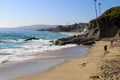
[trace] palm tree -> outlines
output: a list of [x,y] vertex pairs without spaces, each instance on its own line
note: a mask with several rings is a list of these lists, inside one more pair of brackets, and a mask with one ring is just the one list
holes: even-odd
[[99,15],[101,15],[101,3],[98,3],[99,7]]
[[95,9],[96,15],[96,19],[98,16],[96,4],[96,1],[98,0],[94,0]]

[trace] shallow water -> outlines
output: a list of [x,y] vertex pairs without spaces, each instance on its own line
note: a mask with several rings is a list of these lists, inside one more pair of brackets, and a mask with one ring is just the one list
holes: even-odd
[[81,46],[76,46],[78,47],[67,48],[59,50],[53,51],[51,51],[45,52],[43,56],[47,56],[48,57],[40,58],[39,57],[40,55],[36,55],[38,56],[38,58],[34,60],[30,60],[25,62],[15,63],[10,63],[0,64],[0,80],[6,80],[10,78],[21,76],[35,73],[42,72],[47,70],[51,67],[59,64],[65,62],[63,61],[68,60],[70,59],[82,57],[87,53],[88,49],[87,47]]
[[[18,61],[31,59],[36,57],[37,56],[32,56],[33,54],[37,54],[37,53],[46,51],[51,50],[55,50],[68,47],[75,46],[75,45],[58,46],[53,45],[51,46],[48,45],[52,44],[48,41],[54,40],[53,41],[59,38],[67,37],[70,36],[70,35],[53,32],[41,31],[26,30],[12,29],[0,29],[0,63],[12,61],[10,62],[16,62]],[[39,40],[35,40],[25,41],[25,40],[35,36],[35,37],[39,38]]]

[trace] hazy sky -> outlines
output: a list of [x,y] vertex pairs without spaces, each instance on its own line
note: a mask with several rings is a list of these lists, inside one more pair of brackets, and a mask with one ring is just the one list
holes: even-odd
[[[71,24],[77,22],[89,22],[90,20],[95,18],[94,1],[95,0],[0,0],[0,27],[13,27],[25,25],[40,24]],[[100,12],[103,12],[111,7],[116,6],[120,6],[120,0],[97,0],[97,3],[100,2],[102,3],[102,11]]]

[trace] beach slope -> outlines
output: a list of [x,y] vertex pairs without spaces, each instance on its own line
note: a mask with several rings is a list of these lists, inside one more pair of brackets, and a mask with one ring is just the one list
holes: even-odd
[[[18,77],[10,80],[93,80],[93,79],[95,80],[98,79],[99,80],[99,79],[105,79],[105,80],[113,79],[113,80],[119,80],[120,77],[119,74],[120,74],[120,64],[119,64],[119,59],[120,59],[120,45],[119,42],[116,42],[114,43],[114,47],[110,47],[110,42],[107,42],[107,41],[98,41],[98,42],[96,42],[96,44],[93,45],[93,46],[90,48],[89,53],[86,56],[82,57],[83,58],[73,59],[73,60],[66,61],[64,64],[60,64],[60,65],[56,66],[45,72],[42,72],[42,73],[36,73],[37,74],[27,75],[27,76]],[[104,45],[108,45],[108,51],[105,53],[105,51],[104,51]],[[109,70],[109,68],[104,67],[106,65],[106,62],[108,64],[107,67],[109,67],[110,66],[110,68],[112,69],[112,72]],[[112,74],[112,76],[111,75],[112,72],[116,72],[116,74]],[[106,74],[102,74],[105,73],[104,71],[106,69]],[[107,77],[105,75],[109,75]],[[100,68],[104,67],[103,69]],[[111,64],[114,64],[114,65],[111,65]],[[114,67],[116,65],[117,67]],[[117,60],[118,62],[116,62]],[[114,61],[115,61],[115,62]],[[116,79],[117,78],[117,79]]]

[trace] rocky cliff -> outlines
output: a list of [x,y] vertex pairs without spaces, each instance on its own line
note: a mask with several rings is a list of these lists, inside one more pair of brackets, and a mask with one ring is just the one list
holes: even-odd
[[90,21],[89,23],[88,30],[88,34],[86,35],[72,36],[73,37],[59,39],[54,43],[57,45],[63,45],[71,43],[81,44],[86,45],[90,45],[94,43],[96,42],[94,41],[101,39],[101,38],[105,38],[109,39],[109,37],[115,37],[116,39],[120,39],[120,6],[116,7],[114,7],[110,9],[105,12],[99,17],[95,19]]
[[72,25],[60,25],[55,28],[41,29],[37,30],[40,31],[48,31],[61,32],[82,32],[84,29],[88,24],[86,23],[77,23],[79,24],[76,23]]
[[120,38],[120,6],[116,7],[111,8],[105,12],[99,17],[95,19],[90,21],[89,23],[89,27],[88,30],[89,28],[89,32],[88,36],[95,36],[96,38],[100,38],[115,37]]

